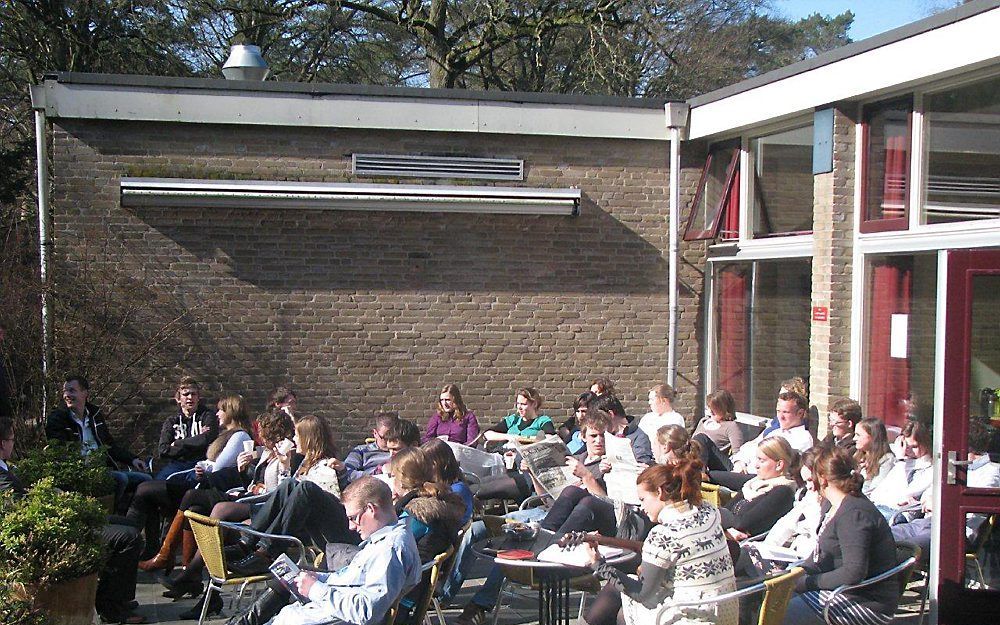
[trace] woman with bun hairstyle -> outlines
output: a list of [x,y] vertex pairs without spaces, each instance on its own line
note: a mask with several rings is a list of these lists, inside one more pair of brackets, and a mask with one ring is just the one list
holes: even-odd
[[784,438],[776,436],[764,440],[757,447],[757,474],[743,485],[742,489],[721,510],[723,526],[731,539],[738,542],[748,537],[769,531],[780,518],[790,511],[794,503],[799,478],[799,455]]
[[461,498],[465,507],[464,513],[461,520],[462,526],[472,518],[474,504],[474,496],[462,476],[459,463],[450,446],[440,439],[432,439],[419,446],[425,454],[430,465],[433,481],[448,485],[451,491]]
[[653,443],[653,450],[655,459],[658,464],[673,464],[683,459],[689,458],[701,460],[704,465],[703,446],[697,441],[692,439],[684,427],[677,425],[664,425],[657,430]]
[[425,443],[434,438],[445,436],[447,441],[467,445],[473,443],[479,435],[480,429],[475,413],[466,408],[459,387],[454,384],[447,384],[441,390],[435,406],[435,411],[428,422],[426,430],[421,438],[421,442]]
[[896,461],[896,457],[889,444],[887,431],[883,422],[879,418],[869,417],[859,421],[855,427],[855,450],[854,457],[864,478],[864,483],[862,487],[862,495],[869,496],[891,471]]
[[[596,567],[595,575],[608,581],[584,619],[588,625],[614,625],[620,601],[622,619],[628,625],[645,625],[651,623],[736,625],[738,621],[738,603],[733,601],[683,608],[669,608],[671,604],[709,598],[736,590],[735,577],[718,509],[701,498],[702,463],[697,459],[683,458],[672,464],[655,465],[644,470],[637,479],[638,494],[642,510],[655,524],[641,546],[641,573],[636,577],[599,562],[596,552],[591,549],[591,564]],[[665,616],[657,621],[658,613],[665,608]]]
[[[824,623],[823,614],[824,607],[837,587],[854,584],[883,572],[897,564],[895,542],[888,524],[880,512],[861,492],[864,479],[854,459],[846,450],[824,448],[815,459],[813,475],[815,489],[831,506],[820,526],[817,547],[812,557],[803,566],[807,573],[796,582],[797,595],[790,602],[784,621],[788,625],[819,625]],[[884,625],[893,619],[899,597],[898,579],[890,578],[875,584],[842,594],[830,608],[831,622],[837,625]]]
[[408,519],[409,527],[415,538],[422,562],[428,562],[451,546],[457,546],[457,535],[462,526],[462,521],[465,511],[465,505],[460,496],[451,491],[450,485],[436,480],[431,463],[423,449],[412,447],[399,450],[389,461],[388,474],[398,516],[402,519]]

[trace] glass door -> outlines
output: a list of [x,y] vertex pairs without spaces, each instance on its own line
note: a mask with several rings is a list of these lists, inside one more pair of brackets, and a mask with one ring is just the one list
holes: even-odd
[[947,286],[945,328],[942,458],[943,463],[940,508],[940,576],[937,590],[939,623],[950,625],[997,622],[1000,605],[1000,481],[996,461],[1000,460],[1000,270],[1000,251],[947,251]]

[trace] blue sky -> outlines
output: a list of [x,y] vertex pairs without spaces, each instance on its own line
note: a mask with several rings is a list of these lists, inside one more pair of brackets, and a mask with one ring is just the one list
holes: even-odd
[[774,12],[789,18],[797,19],[817,12],[826,15],[838,15],[849,9],[855,14],[855,19],[849,34],[855,42],[902,25],[921,19],[941,10],[953,7],[956,3],[952,0],[772,0]]

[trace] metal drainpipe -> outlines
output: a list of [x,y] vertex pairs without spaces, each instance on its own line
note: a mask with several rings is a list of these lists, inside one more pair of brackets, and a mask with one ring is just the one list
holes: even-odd
[[[42,394],[43,404],[42,417],[47,413],[48,403],[48,380],[50,368],[51,340],[52,335],[50,305],[48,294],[48,259],[51,229],[49,208],[48,168],[46,144],[46,119],[43,103],[41,107],[35,101],[35,122],[36,144],[38,200],[39,250],[40,264],[42,343],[42,363],[43,381]],[[31,94],[35,100],[35,89]]]
[[667,383],[676,388],[676,348],[678,305],[679,226],[680,214],[680,147],[683,131],[686,127],[690,107],[685,103],[670,102],[665,105],[666,124],[670,132],[670,179],[669,202],[669,269],[668,344]]

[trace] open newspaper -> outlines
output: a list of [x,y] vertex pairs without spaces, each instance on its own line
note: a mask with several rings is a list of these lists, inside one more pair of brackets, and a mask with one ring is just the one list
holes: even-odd
[[493,478],[506,475],[506,469],[501,454],[487,452],[468,446],[448,441],[447,443],[454,453],[463,473],[475,475],[481,482],[486,482]]
[[565,463],[569,452],[564,442],[557,436],[551,436],[539,442],[528,444],[516,444],[518,452],[527,464],[529,471],[551,497],[557,498],[563,489],[568,485],[577,481]]
[[315,483],[325,491],[333,495],[339,499],[341,494],[338,475],[335,469],[325,464],[319,464],[310,469],[307,474],[301,478],[304,481],[310,481]]
[[637,478],[642,469],[636,459],[629,439],[605,434],[605,460],[611,464],[611,471],[604,476],[607,494],[610,499],[628,504],[639,505],[637,486]]

